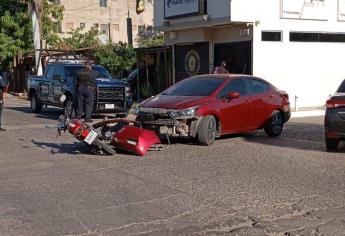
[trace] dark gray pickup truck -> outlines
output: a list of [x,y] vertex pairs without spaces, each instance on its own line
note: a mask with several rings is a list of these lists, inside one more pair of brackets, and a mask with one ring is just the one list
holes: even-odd
[[[44,76],[29,76],[27,86],[28,98],[31,102],[31,108],[34,113],[41,113],[43,105],[46,105],[66,108],[67,112],[70,116],[73,110],[76,106],[76,78],[77,72],[83,68],[83,63],[67,62],[59,62],[57,63],[48,64],[44,72]],[[125,82],[113,79],[107,70],[101,66],[93,64],[92,69],[98,72],[99,76],[96,80],[97,87],[95,93],[94,113],[112,113],[119,116],[123,116],[127,113],[132,102],[129,85]],[[63,93],[67,97],[66,101],[61,105],[60,98]]]

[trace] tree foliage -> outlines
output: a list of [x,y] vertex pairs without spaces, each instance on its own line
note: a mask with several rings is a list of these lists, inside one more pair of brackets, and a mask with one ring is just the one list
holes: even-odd
[[[23,1],[19,0],[0,0],[0,66],[4,68],[8,67],[14,56],[20,51],[24,53],[33,50],[33,37],[31,17],[30,13],[28,12],[27,3],[32,0]],[[52,3],[48,0],[44,0],[43,5],[42,26],[42,39],[45,39],[48,44],[53,45],[59,41],[59,38],[57,34],[58,30],[58,26],[61,22],[63,18],[63,7]]]
[[138,43],[138,47],[145,48],[153,47],[156,46],[160,46],[164,44],[164,35],[160,32],[159,32],[152,30],[143,30],[143,31],[139,33],[137,38],[136,41]]
[[95,47],[101,44],[98,38],[99,32],[96,28],[91,28],[88,32],[82,33],[80,28],[78,28],[68,33],[72,36],[62,39],[60,45],[60,47],[65,47],[73,49],[83,48],[90,47]]
[[60,38],[58,35],[60,28],[61,23],[63,19],[63,14],[64,8],[62,5],[58,5],[53,3],[49,0],[44,0],[43,3],[43,13],[41,17],[41,29],[42,39],[45,40],[48,45],[55,46],[60,42]]
[[12,59],[18,52],[20,49],[24,52],[28,51],[32,48],[33,42],[31,22],[30,14],[25,10],[20,11],[17,7],[14,11],[10,8],[6,9],[4,8],[0,8],[0,63],[2,67],[7,67]]
[[136,60],[136,54],[132,46],[122,42],[116,43],[110,42],[105,45],[102,45],[96,48],[95,55],[100,64],[110,71],[113,75],[117,75],[124,70],[130,69]]

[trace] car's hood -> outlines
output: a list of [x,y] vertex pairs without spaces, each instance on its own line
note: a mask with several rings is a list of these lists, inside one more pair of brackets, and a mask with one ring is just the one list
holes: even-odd
[[122,87],[128,85],[128,83],[126,82],[115,79],[103,78],[97,78],[96,81],[97,85],[104,87],[111,86],[117,86]]
[[158,95],[149,99],[148,99],[141,104],[142,107],[147,108],[153,108],[172,109],[176,109],[180,110],[181,109],[185,109],[196,106],[200,105],[206,100],[205,97],[193,96],[180,96],[162,95]]

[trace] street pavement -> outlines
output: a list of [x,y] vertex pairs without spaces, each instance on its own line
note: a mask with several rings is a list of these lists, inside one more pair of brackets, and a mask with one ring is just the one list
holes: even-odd
[[90,154],[87,148],[67,133],[58,138],[54,126],[61,110],[53,108],[44,109],[41,114],[31,114],[27,100],[11,97],[5,97],[4,126],[8,131],[0,133],[0,235],[142,235],[345,235],[345,149],[343,143],[340,152],[330,153],[325,151],[322,116],[293,118],[285,127],[280,138],[269,138],[261,131],[238,135],[230,135],[219,139],[210,147],[200,146],[185,142],[172,144],[161,151],[150,152],[144,157],[121,153],[111,156],[98,156]]

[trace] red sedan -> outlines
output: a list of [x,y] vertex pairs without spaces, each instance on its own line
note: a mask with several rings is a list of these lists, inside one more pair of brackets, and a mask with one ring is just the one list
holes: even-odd
[[157,130],[160,134],[178,137],[196,137],[201,145],[211,145],[218,136],[226,134],[239,133],[251,131],[264,128],[266,134],[272,137],[279,136],[282,131],[284,123],[289,120],[291,113],[288,94],[276,88],[265,80],[256,77],[245,75],[202,75],[188,78],[175,84],[160,94],[149,99],[141,103],[137,118],[147,128],[153,129]]

